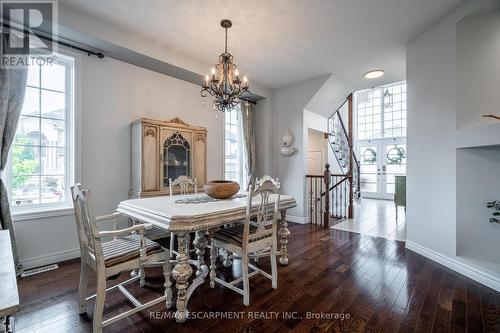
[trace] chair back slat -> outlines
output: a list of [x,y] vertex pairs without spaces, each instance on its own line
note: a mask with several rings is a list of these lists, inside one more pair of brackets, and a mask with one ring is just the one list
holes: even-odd
[[93,236],[99,233],[98,232],[95,216],[91,202],[91,195],[90,190],[83,188],[81,184],[77,184],[71,187],[71,190],[79,238],[80,246],[82,253],[86,252],[92,254],[96,259],[102,252],[100,240]]
[[[255,179],[255,185],[250,185],[249,188],[245,224],[243,238],[243,246],[248,243],[257,240],[276,234],[278,215],[278,205],[280,197],[279,191],[280,185],[278,179],[274,179],[269,176],[265,176],[260,179]],[[252,233],[250,230],[250,224],[256,227]],[[258,204],[257,207],[253,209],[253,205],[256,200]]]
[[192,186],[193,188],[193,192],[197,194],[197,181],[190,178],[187,176],[183,175],[176,178],[178,179],[173,180],[169,179],[169,185],[170,195],[173,195],[173,187],[177,185],[180,189],[180,195],[184,195],[189,193],[189,187]]

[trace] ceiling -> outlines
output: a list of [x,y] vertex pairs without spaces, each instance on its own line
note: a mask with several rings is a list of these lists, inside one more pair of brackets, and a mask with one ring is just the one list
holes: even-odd
[[[405,79],[405,54],[406,44],[460,4],[463,0],[254,0],[212,0],[208,1],[192,0],[61,0],[66,4],[125,28],[208,64],[215,64],[217,57],[223,50],[224,35],[219,23],[222,18],[230,18],[234,25],[229,31],[229,50],[234,56],[241,73],[246,74],[252,80],[272,89],[278,88],[324,74],[332,73],[356,90]],[[387,74],[380,79],[370,80],[364,79],[363,74],[372,69],[383,69]]]

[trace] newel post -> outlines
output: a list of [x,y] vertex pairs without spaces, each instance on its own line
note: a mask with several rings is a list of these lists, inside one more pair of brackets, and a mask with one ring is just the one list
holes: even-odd
[[324,201],[325,205],[323,215],[323,226],[327,227],[329,226],[330,214],[330,195],[329,191],[331,179],[330,165],[326,163],[325,168],[324,174],[325,194],[325,199]]

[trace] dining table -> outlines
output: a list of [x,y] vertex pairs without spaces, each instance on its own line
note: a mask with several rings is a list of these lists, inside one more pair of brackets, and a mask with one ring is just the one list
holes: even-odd
[[[117,211],[135,221],[150,224],[174,234],[177,240],[177,254],[174,266],[172,270],[172,276],[176,283],[177,294],[175,318],[177,322],[182,323],[188,318],[187,304],[194,290],[203,283],[210,270],[204,260],[205,250],[208,244],[209,230],[246,219],[247,200],[247,192],[240,192],[232,198],[221,200],[212,199],[204,193],[140,198],[136,199],[130,199],[120,202]],[[278,208],[280,215],[278,223],[278,233],[280,248],[280,256],[279,261],[281,265],[288,265],[288,240],[290,233],[286,220],[286,211],[296,206],[296,200],[291,195],[279,194]],[[191,261],[189,252],[190,236],[194,232],[195,238],[193,243],[196,251],[196,259]],[[269,197],[269,205],[273,206],[278,196],[274,194]],[[196,267],[196,276],[189,285],[189,280],[193,272],[192,264]],[[253,200],[252,209],[257,207],[259,200]]]

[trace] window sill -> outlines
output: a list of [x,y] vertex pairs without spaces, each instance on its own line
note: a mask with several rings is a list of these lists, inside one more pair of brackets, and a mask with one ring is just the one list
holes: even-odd
[[56,208],[46,209],[40,210],[22,211],[14,212],[13,213],[11,209],[12,219],[14,222],[30,220],[42,219],[46,218],[62,216],[74,215],[74,211],[72,207],[58,207]]

